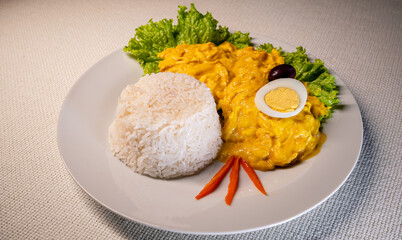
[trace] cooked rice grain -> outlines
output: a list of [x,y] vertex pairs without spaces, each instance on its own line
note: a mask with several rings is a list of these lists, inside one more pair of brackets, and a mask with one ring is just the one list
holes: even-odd
[[186,74],[166,73],[149,74],[141,78],[136,84],[127,86],[122,92],[118,102],[116,117],[109,129],[109,141],[111,149],[115,156],[136,172],[154,177],[165,178],[171,178],[193,174],[213,161],[222,143],[221,136],[221,129],[215,103],[209,88],[205,84]]

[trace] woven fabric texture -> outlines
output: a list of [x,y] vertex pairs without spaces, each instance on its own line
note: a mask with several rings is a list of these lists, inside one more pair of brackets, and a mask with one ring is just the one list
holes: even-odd
[[303,0],[265,1],[261,0],[247,1],[196,1],[196,8],[202,12],[211,11],[220,24],[234,30],[246,31],[279,39],[294,46],[302,45],[311,54],[320,58],[344,80],[359,104],[364,124],[364,138],[361,154],[354,171],[342,187],[328,200],[310,212],[290,222],[264,230],[234,235],[206,236],[175,233],[156,229],[127,220],[101,206],[82,190],[69,174],[57,147],[57,129],[58,115],[67,93],[80,76],[95,63],[117,49],[122,48],[132,36],[136,27],[146,23],[150,19],[175,18],[178,4],[190,6],[191,1],[153,1],[149,0],[125,1],[69,1],[0,1],[0,239],[74,239],[79,238],[102,239],[289,239],[401,239],[402,137],[402,1],[356,0],[325,1]]

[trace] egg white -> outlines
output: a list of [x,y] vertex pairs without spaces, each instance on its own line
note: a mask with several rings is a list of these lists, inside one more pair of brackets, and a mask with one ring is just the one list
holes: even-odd
[[[305,105],[307,98],[307,92],[306,88],[303,83],[298,80],[290,78],[283,78],[272,81],[265,85],[257,91],[255,98],[255,102],[256,106],[260,111],[269,116],[279,118],[286,118],[294,116],[298,114],[302,110]],[[280,112],[273,109],[268,106],[265,102],[264,98],[267,93],[279,87],[283,87],[288,88],[294,90],[298,94],[299,100],[299,104],[295,111],[289,112]]]

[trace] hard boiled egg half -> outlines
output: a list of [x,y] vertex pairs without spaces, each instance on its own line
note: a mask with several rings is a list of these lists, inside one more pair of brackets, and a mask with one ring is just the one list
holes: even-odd
[[286,118],[294,116],[298,114],[303,108],[306,102],[307,98],[307,92],[306,88],[303,83],[298,80],[290,78],[282,78],[270,82],[258,90],[255,97],[255,103],[257,108],[262,112],[269,116],[279,118]]

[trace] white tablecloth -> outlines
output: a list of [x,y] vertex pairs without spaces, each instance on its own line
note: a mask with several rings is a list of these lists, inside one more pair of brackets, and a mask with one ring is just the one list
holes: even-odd
[[111,212],[93,200],[76,184],[63,163],[56,141],[58,116],[62,103],[71,87],[84,72],[99,60],[116,50],[125,46],[134,33],[134,29],[151,19],[176,18],[178,4],[190,6],[190,1],[152,1],[148,0],[126,1],[21,1],[0,1],[0,231],[0,239],[49,238],[53,239],[74,238],[106,239],[121,238],[146,239],[360,239],[401,239],[402,218],[401,213],[402,107],[402,4],[401,0],[387,1],[368,0],[364,1],[316,1],[312,0],[254,1],[200,1],[195,4],[200,12],[210,11],[220,24],[234,30],[246,31],[284,41],[294,46],[302,45],[311,54],[320,58],[342,78],[355,97],[361,110],[364,127],[364,140],[360,157],[356,167],[347,181],[335,194],[324,203],[310,212],[290,222],[268,229],[235,235],[205,236],[183,234],[154,229],[125,219]]

